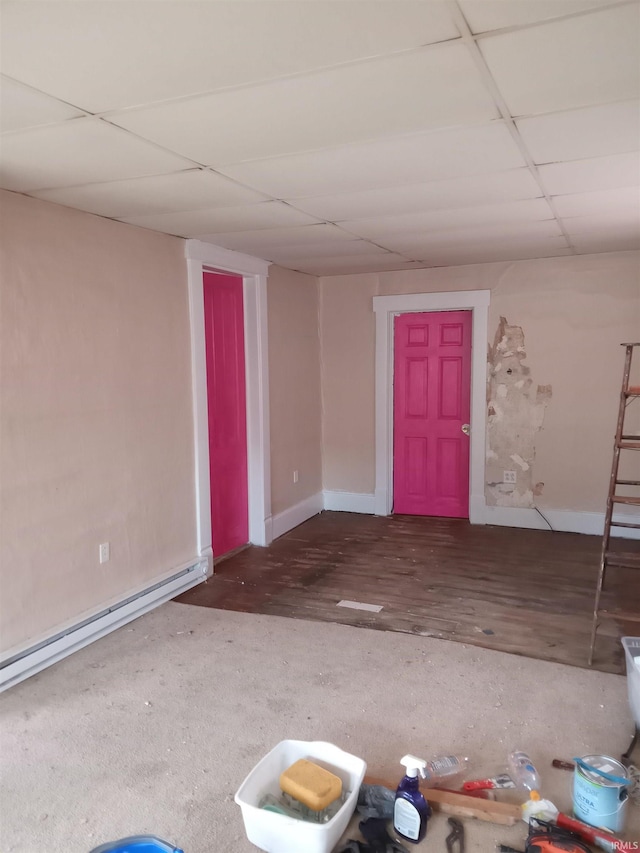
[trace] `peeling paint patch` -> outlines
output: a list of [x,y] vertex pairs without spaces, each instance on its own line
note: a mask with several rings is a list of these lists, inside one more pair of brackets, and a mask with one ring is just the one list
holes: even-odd
[[[521,327],[509,324],[506,318],[501,317],[495,337],[493,347],[489,347],[489,378],[487,390],[488,413],[486,481],[486,496],[488,505],[524,507],[532,507],[535,495],[542,494],[543,483],[534,483],[532,469],[535,458],[535,436],[542,427],[546,408],[552,396],[551,385],[533,385],[529,367],[524,364],[526,357],[524,334]],[[516,485],[503,483],[504,470],[517,470]]]

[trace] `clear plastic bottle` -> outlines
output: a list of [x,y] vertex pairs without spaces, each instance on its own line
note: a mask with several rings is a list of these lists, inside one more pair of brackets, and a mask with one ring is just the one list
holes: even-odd
[[441,780],[460,775],[466,772],[469,761],[468,757],[459,755],[448,755],[444,756],[439,756],[426,761],[426,765],[422,774],[427,783],[433,785],[439,784]]
[[508,762],[509,774],[515,783],[517,787],[525,789],[530,792],[540,792],[540,779],[534,764],[528,754],[520,750],[513,750],[508,757]]

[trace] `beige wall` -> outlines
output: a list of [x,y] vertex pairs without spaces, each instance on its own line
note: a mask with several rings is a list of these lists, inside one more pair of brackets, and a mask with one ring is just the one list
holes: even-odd
[[[2,549],[0,569],[3,650],[27,644],[144,586],[195,556],[194,464],[187,285],[183,241],[10,193],[2,193],[0,358],[2,389],[0,435]],[[112,560],[100,566],[97,545],[109,541]]]
[[[268,314],[271,454],[272,516],[277,514],[322,490],[320,368],[318,318],[318,282],[314,277],[273,266],[269,270],[267,290]],[[298,483],[293,483],[293,473],[298,470]]]
[[622,368],[621,341],[637,340],[640,327],[640,255],[631,252],[365,275],[324,278],[320,280],[323,413],[323,488],[370,494],[374,491],[374,369],[375,329],[372,301],[374,295],[480,289],[491,289],[488,344],[493,342],[501,316],[523,330],[526,359],[534,391],[539,386],[551,385],[551,398],[547,400],[542,427],[534,436],[533,482],[545,484],[534,500],[539,507],[602,512],[607,490]]

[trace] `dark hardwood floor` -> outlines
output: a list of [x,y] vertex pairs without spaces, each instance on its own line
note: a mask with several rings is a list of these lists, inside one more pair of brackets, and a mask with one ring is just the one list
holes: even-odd
[[[464,520],[402,516],[378,517],[325,511],[264,548],[251,547],[217,564],[213,577],[176,599],[184,604],[321,621],[435,637],[536,658],[584,667],[587,663],[600,545],[599,537],[546,531],[471,525]],[[620,636],[639,634],[640,621],[625,622],[603,615],[598,634],[593,668],[623,674],[625,665]],[[603,606],[640,614],[640,571],[610,568],[606,579]],[[342,599],[383,607],[378,613],[336,606]],[[640,551],[640,542],[621,541],[625,551]]]

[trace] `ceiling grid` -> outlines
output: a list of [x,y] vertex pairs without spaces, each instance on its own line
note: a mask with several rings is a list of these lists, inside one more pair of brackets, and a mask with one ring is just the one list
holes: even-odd
[[150,3],[131,0],[85,4],[51,0],[4,0],[0,6],[0,187],[145,228],[206,241],[319,276],[635,249],[640,247],[640,5],[638,0],[340,0],[319,0],[303,5],[267,0]]

